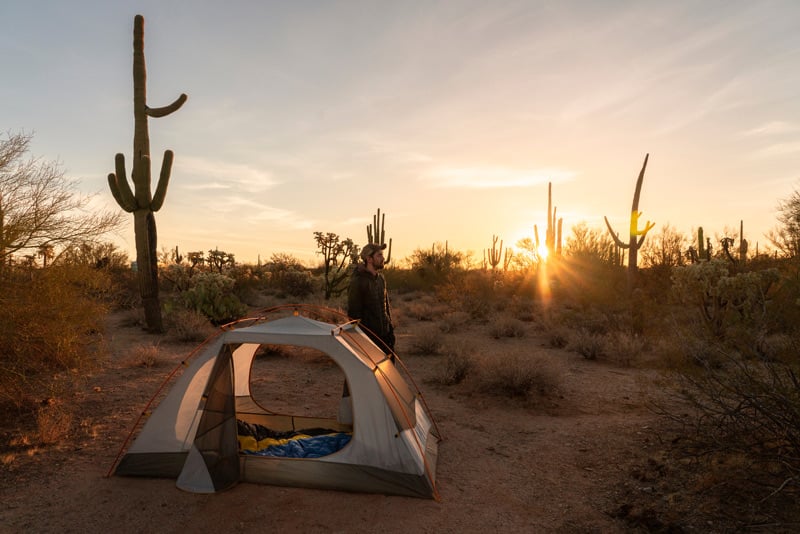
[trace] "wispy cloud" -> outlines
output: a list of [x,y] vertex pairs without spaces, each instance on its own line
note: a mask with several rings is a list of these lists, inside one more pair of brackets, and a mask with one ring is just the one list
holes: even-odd
[[243,164],[208,159],[188,156],[181,158],[181,167],[180,172],[185,175],[190,175],[198,181],[184,185],[188,190],[221,190],[228,189],[241,192],[256,193],[272,188],[279,183],[269,172]]
[[800,132],[800,125],[782,121],[771,121],[741,133],[746,136],[765,136],[780,135]]
[[223,196],[215,204],[214,211],[220,214],[236,214],[236,217],[253,225],[264,222],[277,223],[281,226],[293,229],[308,229],[314,225],[314,221],[304,217],[293,211],[263,204],[256,199],[237,196]]
[[577,174],[570,170],[555,168],[547,168],[530,170],[495,167],[471,167],[469,168],[448,168],[436,169],[424,175],[423,180],[432,187],[443,188],[489,189],[504,188],[518,188],[534,186],[549,182],[561,182],[570,180]]
[[769,157],[780,156],[790,154],[796,154],[800,153],[800,141],[791,141],[789,142],[785,142],[777,143],[767,146],[754,152],[755,157]]

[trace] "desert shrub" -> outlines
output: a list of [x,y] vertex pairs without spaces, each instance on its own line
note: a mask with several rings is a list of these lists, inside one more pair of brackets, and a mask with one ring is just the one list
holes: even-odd
[[160,282],[164,289],[168,291],[175,291],[180,292],[188,290],[191,285],[191,277],[198,272],[193,267],[185,264],[179,264],[171,263],[161,268],[159,273],[160,277]]
[[72,428],[74,415],[64,403],[55,399],[50,399],[37,408],[36,417],[36,432],[40,443],[44,445],[50,445],[58,443],[68,436]]
[[708,458],[723,458],[740,457],[746,459],[747,468],[721,482],[733,486],[745,485],[760,494],[761,503],[779,492],[796,493],[800,488],[800,365],[794,360],[790,362],[779,362],[756,358],[744,358],[717,343],[719,365],[713,368],[707,365],[684,369],[676,373],[675,392],[692,407],[691,417],[687,417],[685,409],[667,412],[674,419],[683,424],[695,455]]
[[452,309],[465,312],[475,319],[485,319],[494,311],[497,298],[495,291],[495,281],[491,273],[478,271],[451,273],[446,282],[437,288],[437,295],[441,301],[449,305]]
[[165,363],[160,354],[160,350],[158,344],[137,345],[130,350],[125,359],[126,363],[131,367],[139,367],[148,368],[159,367]]
[[415,329],[410,338],[407,350],[410,354],[425,355],[435,355],[441,353],[443,346],[442,332],[434,325],[427,325]]
[[561,369],[546,357],[517,353],[506,354],[503,358],[484,358],[478,366],[477,387],[479,391],[493,395],[514,398],[529,398],[535,395],[547,396],[556,392],[560,386],[562,377]]
[[474,350],[463,341],[462,343],[448,344],[442,350],[444,357],[443,365],[439,369],[434,378],[434,382],[444,385],[455,385],[464,381],[471,372],[475,365]]
[[436,302],[435,298],[429,295],[424,295],[412,301],[406,301],[403,306],[403,311],[404,315],[411,317],[419,321],[434,321],[443,315],[447,309],[446,306]]
[[293,297],[304,297],[309,295],[314,291],[316,283],[310,271],[303,271],[291,270],[285,272],[278,278],[274,282],[274,287],[279,291]]
[[646,340],[640,335],[620,331],[610,334],[605,341],[605,353],[609,360],[627,367],[633,365],[638,361],[642,360],[643,354],[646,348]]
[[524,298],[517,295],[512,295],[509,303],[506,309],[508,313],[517,319],[524,322],[534,322],[537,316],[537,305],[531,298]]
[[200,313],[209,318],[212,324],[220,325],[243,317],[247,311],[247,307],[232,293],[234,280],[224,275],[217,273],[202,273],[192,278],[192,287],[181,294],[181,299],[184,306]]
[[93,367],[102,356],[102,331],[106,307],[101,300],[108,285],[107,273],[88,267],[56,266],[33,271],[23,276],[10,276],[0,281],[0,404],[7,403],[18,408],[25,404],[35,391],[41,389],[41,381],[48,381],[48,376],[55,372],[70,369],[84,370]]
[[525,324],[518,319],[504,315],[500,315],[491,319],[487,330],[492,338],[497,339],[504,337],[508,337],[512,338],[519,337],[524,337],[526,332]]
[[461,311],[453,311],[444,314],[438,324],[441,331],[445,333],[455,333],[461,330],[464,326],[468,325],[471,319],[470,315],[468,313]]
[[570,340],[570,348],[588,360],[595,360],[599,357],[605,355],[605,341],[603,336],[586,329],[582,328],[577,330]]
[[715,339],[721,340],[728,336],[736,337],[734,344],[745,350],[755,348],[763,337],[768,327],[767,323],[770,289],[780,278],[778,270],[774,269],[735,273],[731,272],[731,264],[720,260],[712,260],[674,269],[672,277],[674,295],[678,301],[692,307],[697,317]]
[[181,306],[175,306],[166,313],[164,318],[168,335],[177,341],[184,342],[200,342],[212,335],[215,330],[207,317],[195,310],[185,308]]

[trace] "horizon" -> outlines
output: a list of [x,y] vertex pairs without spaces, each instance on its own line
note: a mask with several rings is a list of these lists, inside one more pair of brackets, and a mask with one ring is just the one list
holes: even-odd
[[[798,187],[800,155],[800,75],[794,66],[800,56],[800,4],[793,2],[671,2],[570,1],[556,4],[523,1],[374,4],[351,1],[314,4],[195,2],[189,11],[176,4],[147,1],[135,5],[86,1],[65,4],[35,0],[3,4],[0,66],[10,82],[0,88],[4,132],[33,132],[29,156],[60,162],[67,176],[79,180],[81,193],[97,193],[94,208],[119,210],[105,183],[118,151],[130,161],[133,135],[132,36],[134,14],[144,15],[149,105],[159,108],[186,92],[188,101],[176,114],[148,121],[155,176],[166,148],[176,153],[164,206],[155,214],[159,248],[205,252],[216,248],[234,254],[238,263],[266,262],[273,253],[289,253],[306,263],[318,260],[313,231],[332,232],[365,245],[366,228],[379,208],[386,217],[386,235],[393,240],[393,261],[438,242],[479,259],[496,234],[508,248],[546,226],[548,182],[566,239],[580,222],[605,232],[604,215],[618,232],[628,228],[633,190],[645,154],[650,154],[639,206],[643,219],[657,223],[651,235],[668,225],[689,237],[701,225],[710,237],[743,227],[752,251],[767,244],[765,234],[777,226],[776,206]],[[126,216],[126,226],[114,242],[135,261],[132,216]]]

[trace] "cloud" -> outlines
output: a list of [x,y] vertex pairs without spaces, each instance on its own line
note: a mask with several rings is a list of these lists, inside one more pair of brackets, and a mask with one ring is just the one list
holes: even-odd
[[473,167],[469,168],[448,168],[436,169],[424,176],[423,181],[428,182],[432,187],[443,188],[489,189],[530,187],[550,182],[561,182],[571,180],[577,173],[569,170],[556,168],[548,168],[528,170],[513,169],[498,167]]
[[257,193],[271,188],[279,184],[269,172],[254,168],[248,165],[189,156],[182,157],[180,162],[181,166],[179,172],[184,175],[190,175],[198,181],[181,186],[191,190],[226,189],[250,193]]
[[249,225],[256,225],[263,222],[276,222],[282,226],[294,229],[310,229],[316,222],[292,211],[263,204],[256,199],[234,195],[225,195],[217,198],[215,202],[207,207],[207,214],[211,215],[209,212],[226,217],[230,214],[235,214],[238,219]]
[[796,154],[800,153],[800,141],[787,142],[777,143],[767,146],[754,152],[755,157],[767,157],[780,156],[790,154]]
[[749,136],[764,136],[779,135],[800,132],[800,125],[790,123],[783,121],[771,121],[746,131],[742,132],[742,135]]

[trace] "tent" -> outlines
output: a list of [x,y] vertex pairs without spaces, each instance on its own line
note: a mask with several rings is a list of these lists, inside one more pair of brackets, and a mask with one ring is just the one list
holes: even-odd
[[[260,319],[253,324],[229,326],[205,342],[143,426],[138,436],[112,469],[118,475],[177,478],[177,487],[191,492],[210,493],[227,489],[239,481],[269,484],[437,498],[435,478],[439,433],[419,394],[412,391],[401,373],[355,322],[336,325],[296,314],[273,320]],[[314,348],[329,356],[343,372],[349,392],[341,397],[337,416],[322,418],[275,413],[263,407],[251,396],[250,369],[259,346],[285,345]],[[259,436],[242,436],[243,430],[256,430],[272,437],[266,442],[309,443],[318,435],[339,440],[340,446],[310,457],[261,455],[241,448],[243,443],[255,444]]]

